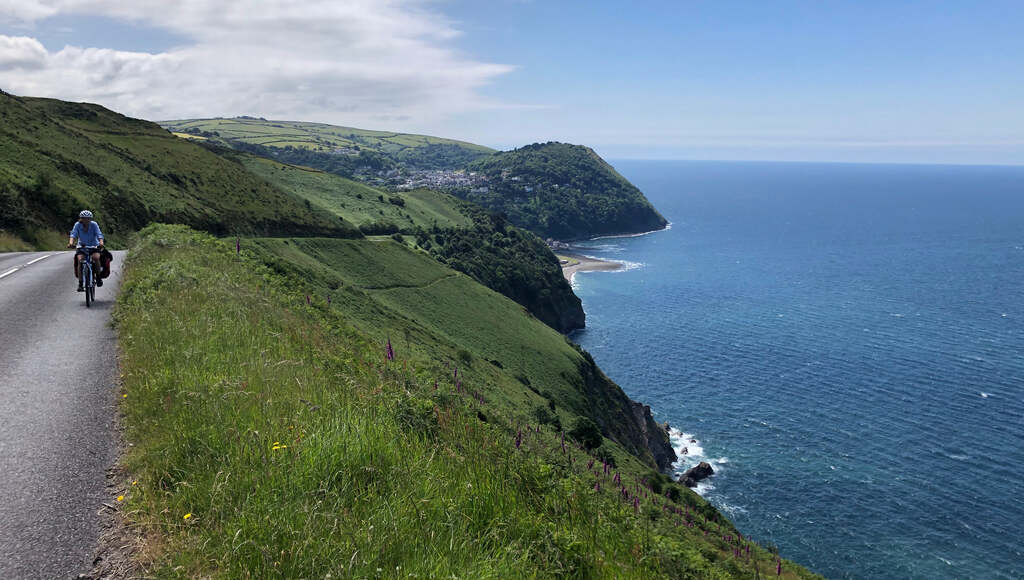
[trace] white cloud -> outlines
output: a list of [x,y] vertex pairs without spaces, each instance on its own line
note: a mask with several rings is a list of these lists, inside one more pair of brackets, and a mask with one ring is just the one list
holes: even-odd
[[33,38],[0,36],[0,72],[17,69],[38,69],[45,65],[47,53],[43,45]]
[[54,0],[28,3],[15,15],[27,24],[54,14],[96,15],[168,29],[193,41],[187,45],[158,54],[118,51],[103,47],[66,47],[58,51],[47,51],[32,38],[0,36],[0,88],[18,94],[97,102],[127,114],[153,119],[245,114],[294,119],[298,118],[377,127],[399,119],[425,126],[456,112],[495,106],[479,95],[480,88],[514,67],[476,61],[451,48],[450,41],[460,34],[449,21],[416,0],[378,0],[318,1],[277,0],[241,2],[187,0],[171,4],[149,0]]
[[0,23],[7,23],[20,24],[34,21],[48,17],[54,14],[56,10],[46,2],[42,2],[38,0],[0,0]]

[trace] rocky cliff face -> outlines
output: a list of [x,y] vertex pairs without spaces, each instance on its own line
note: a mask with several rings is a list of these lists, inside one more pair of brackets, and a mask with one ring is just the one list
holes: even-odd
[[634,419],[639,428],[645,446],[651,453],[655,462],[660,470],[667,470],[678,458],[671,444],[668,431],[664,425],[658,423],[654,420],[649,406],[635,401],[631,401]]
[[578,411],[594,419],[604,436],[617,442],[653,467],[666,471],[678,458],[670,443],[667,429],[653,419],[649,406],[632,400],[598,368],[590,354],[581,350],[584,359],[579,369],[582,380],[582,390],[587,400],[588,407]]

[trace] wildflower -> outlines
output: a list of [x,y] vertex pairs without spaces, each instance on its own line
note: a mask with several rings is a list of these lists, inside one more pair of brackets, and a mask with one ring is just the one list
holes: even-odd
[[240,238],[238,237],[236,237],[236,254],[240,253]]
[[124,496],[123,495],[119,495],[116,499],[117,502],[121,502],[124,500]]
[[138,481],[137,480],[133,480],[131,485],[134,486],[138,484]]
[[435,378],[433,389],[435,392],[438,388],[438,383],[436,379]]
[[635,513],[639,511],[639,497],[634,497],[634,501],[633,503]]
[[781,576],[782,567],[781,566],[781,560],[779,560],[777,564],[777,576]]
[[587,467],[588,470],[592,469],[593,466],[596,460],[592,459],[588,462]]
[[122,395],[122,398],[127,398],[128,394],[127,396],[127,393],[126,393]]
[[184,520],[188,520],[192,518],[192,513],[186,513],[183,517]]
[[595,482],[594,491],[600,491],[600,482],[598,481]]
[[389,336],[386,343],[386,360],[390,361],[394,360],[394,352],[392,347]]
[[312,304],[311,303],[311,299],[309,295],[305,295],[306,303],[308,305]]
[[330,295],[327,295],[326,300],[327,304],[331,306],[332,300]]

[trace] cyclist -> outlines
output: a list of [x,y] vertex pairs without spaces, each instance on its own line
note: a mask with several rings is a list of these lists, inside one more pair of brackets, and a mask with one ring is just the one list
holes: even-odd
[[93,214],[87,210],[83,210],[70,233],[68,248],[76,248],[75,242],[77,237],[79,249],[75,257],[75,275],[78,280],[78,292],[84,291],[80,270],[81,259],[86,255],[85,247],[92,248],[91,257],[94,267],[96,286],[100,287],[104,284],[99,276],[101,270],[100,261],[100,251],[104,245],[104,237],[98,224],[93,219]]

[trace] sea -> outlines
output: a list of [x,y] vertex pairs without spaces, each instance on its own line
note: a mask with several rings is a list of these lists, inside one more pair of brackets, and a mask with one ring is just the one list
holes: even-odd
[[669,423],[680,460],[676,472],[706,460],[717,472],[696,489],[749,536],[828,578],[917,579],[1024,579],[1024,167],[671,161],[616,161],[613,166],[640,189],[672,224],[668,230],[638,236],[597,239],[578,244],[579,253],[625,264],[618,272],[578,272],[572,282],[587,314],[587,328],[572,335],[629,396],[650,405],[657,420]]

